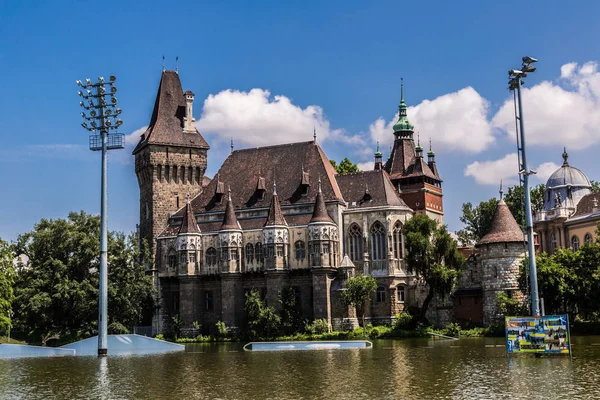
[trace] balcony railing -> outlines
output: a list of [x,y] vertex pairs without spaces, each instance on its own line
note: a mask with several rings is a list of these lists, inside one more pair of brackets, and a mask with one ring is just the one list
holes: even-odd
[[536,211],[533,215],[533,222],[539,222],[561,218],[567,218],[574,212],[574,208],[568,207],[559,207],[561,208],[556,208],[552,210],[546,211],[545,210],[541,211]]

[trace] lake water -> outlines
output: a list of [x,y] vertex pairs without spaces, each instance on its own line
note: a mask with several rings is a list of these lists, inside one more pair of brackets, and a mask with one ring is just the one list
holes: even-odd
[[367,350],[332,350],[277,352],[243,352],[241,344],[207,344],[187,345],[185,352],[153,356],[110,357],[106,358],[84,357],[41,359],[0,360],[0,399],[316,399],[600,399],[600,336],[574,338],[573,361],[566,357],[538,358],[506,357],[503,338],[464,339],[453,341],[418,339],[374,341],[374,348]]

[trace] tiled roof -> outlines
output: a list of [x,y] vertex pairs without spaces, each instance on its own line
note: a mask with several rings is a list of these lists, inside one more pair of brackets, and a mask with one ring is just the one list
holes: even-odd
[[227,201],[224,216],[223,222],[219,230],[242,229],[237,219],[230,196]]
[[409,166],[414,163],[415,157],[415,147],[414,140],[407,138],[399,138],[394,141],[394,146],[389,158],[385,163],[384,168],[392,178],[393,177],[402,175]]
[[184,210],[183,221],[181,225],[178,234],[189,233],[200,233],[200,229],[199,229],[195,219],[194,214],[192,210],[190,202],[188,201]]
[[183,132],[183,119],[185,115],[186,103],[178,73],[174,71],[163,71],[155,102],[154,108],[148,128],[141,137],[139,142],[133,152],[135,154],[147,144],[159,144],[200,148],[208,149],[209,145],[197,130],[193,133],[189,133]]
[[490,231],[475,245],[478,246],[495,243],[518,242],[524,242],[524,237],[523,232],[511,213],[509,208],[504,200],[500,200],[496,209],[492,222]]
[[422,157],[417,157],[414,162],[414,163],[410,165],[402,176],[402,178],[407,178],[421,176],[425,176],[435,180],[439,180],[439,177],[434,174],[429,167]]
[[570,218],[576,218],[580,217],[594,213],[594,199],[596,203],[596,207],[600,206],[600,193],[591,193],[583,196],[577,205],[575,213]]
[[321,183],[319,180],[319,185],[312,217],[309,223],[327,222],[332,223],[334,222],[329,215],[326,208],[321,189]]
[[316,185],[312,185],[306,188],[301,185],[302,177],[302,168],[310,175],[310,182],[317,182],[320,176],[322,183],[322,193],[325,201],[344,201],[342,195],[335,178],[335,170],[323,152],[318,145],[311,141],[248,149],[236,150],[231,153],[224,162],[216,175],[219,179],[214,178],[202,193],[192,200],[192,207],[196,212],[223,211],[225,207],[224,201],[218,202],[215,196],[215,191],[218,181],[230,187],[232,191],[232,199],[235,209],[267,208],[271,204],[272,193],[266,190],[260,196],[256,187],[260,177],[264,178],[265,187],[272,186],[275,180],[277,184],[278,200],[282,206],[293,204],[314,204],[317,194]]
[[384,206],[408,207],[404,201],[400,198],[387,173],[382,170],[372,170],[335,176],[344,198],[348,203],[348,208],[358,208]]
[[265,224],[265,226],[287,226],[287,223],[282,213],[278,197],[275,188],[274,189],[273,194],[269,211]]

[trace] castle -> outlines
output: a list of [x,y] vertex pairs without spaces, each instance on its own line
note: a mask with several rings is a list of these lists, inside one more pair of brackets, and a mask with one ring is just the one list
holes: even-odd
[[413,139],[414,129],[407,116],[407,106],[402,92],[397,123],[393,126],[394,144],[389,158],[383,163],[382,153],[376,149],[374,170],[338,175],[316,140],[232,151],[211,180],[205,176],[209,146],[195,126],[192,110],[194,95],[190,90],[184,92],[177,71],[163,71],[150,123],[133,152],[140,191],[140,236],[150,243],[154,262],[151,272],[157,292],[158,309],[153,319],[153,332],[164,332],[172,316],[180,315],[186,328],[197,322],[209,333],[220,320],[231,328],[245,325],[245,292],[258,289],[268,305],[278,308],[280,292],[287,287],[292,289],[306,319],[325,319],[334,329],[357,325],[355,312],[342,304],[340,295],[348,278],[358,274],[370,274],[376,278],[378,286],[372,302],[365,312],[372,323],[391,322],[398,313],[410,306],[418,306],[425,296],[425,289],[408,270],[404,257],[403,224],[416,213],[424,213],[443,224],[443,193],[434,153],[430,148],[425,161],[422,147]]

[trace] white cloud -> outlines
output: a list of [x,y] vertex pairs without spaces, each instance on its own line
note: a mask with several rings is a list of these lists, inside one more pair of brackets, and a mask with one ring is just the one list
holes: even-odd
[[514,184],[518,182],[518,160],[517,153],[511,153],[506,155],[501,159],[489,161],[476,161],[468,165],[464,171],[464,175],[473,177],[478,184],[493,185],[499,185],[502,178],[504,184]]
[[[466,87],[456,92],[443,95],[431,100],[425,100],[417,105],[407,109],[408,118],[415,127],[415,134],[420,136],[424,145],[431,138],[434,149],[439,152],[453,151],[471,153],[478,153],[489,147],[494,141],[492,129],[487,117],[490,103],[471,87]],[[373,141],[379,139],[385,150],[393,143],[393,126],[397,120],[397,114],[388,123],[381,117],[369,125],[369,132]]]
[[[517,153],[509,153],[500,159],[488,161],[476,161],[468,165],[464,171],[464,175],[473,177],[478,184],[489,185],[499,185],[501,178],[504,184],[510,185],[518,183],[518,160]],[[545,183],[551,174],[557,170],[560,166],[552,162],[544,162],[536,168],[531,168],[537,172],[535,176],[541,183]]]
[[331,129],[330,123],[325,116],[322,107],[315,105],[309,105],[305,108],[295,105],[288,97],[280,95],[272,96],[268,90],[256,88],[246,92],[237,91],[229,89],[208,97],[204,102],[202,114],[196,124],[201,134],[214,134],[219,140],[226,141],[233,139],[235,144],[258,146],[286,143],[313,139],[313,129],[316,129],[317,141],[333,141],[355,146],[365,145],[365,141],[359,135],[349,135],[341,129]]
[[[522,88],[525,131],[528,145],[539,146],[561,146],[566,145],[571,148],[582,149],[594,144],[600,143],[600,74],[596,62],[588,62],[580,66],[576,63],[569,63],[562,66],[560,80],[556,82],[544,81],[530,88]],[[511,140],[515,140],[515,129],[513,100],[511,95],[504,103],[492,120],[492,125],[504,131]]]
[[372,161],[368,162],[357,163],[357,167],[362,171],[369,171],[374,169],[374,162]]
[[538,166],[536,170],[537,174],[535,175],[536,177],[540,182],[545,184],[552,173],[554,173],[561,166],[553,162],[544,162]]

